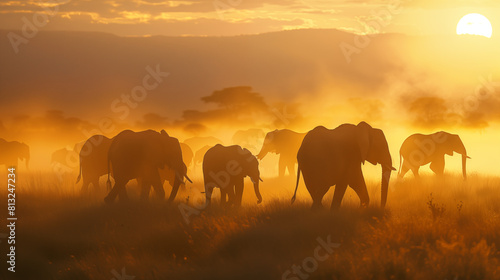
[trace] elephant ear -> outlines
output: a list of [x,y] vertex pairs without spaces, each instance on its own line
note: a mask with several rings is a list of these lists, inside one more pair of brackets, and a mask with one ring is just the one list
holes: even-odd
[[365,122],[360,122],[357,126],[357,131],[356,138],[359,148],[361,159],[361,161],[364,165],[364,163],[368,156],[370,150],[371,142],[371,133],[373,129],[370,125]]
[[[453,156],[453,154],[455,151],[459,152],[456,148],[460,146],[461,145],[463,146],[462,142],[459,136],[455,134],[447,134],[448,140],[442,144],[443,150],[444,153],[450,156]],[[440,135],[440,138],[437,139],[445,139],[446,136]],[[439,132],[444,134],[446,132]]]

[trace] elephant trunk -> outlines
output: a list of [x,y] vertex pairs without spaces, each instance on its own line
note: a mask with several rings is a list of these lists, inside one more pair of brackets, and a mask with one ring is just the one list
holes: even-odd
[[392,167],[390,166],[386,166],[382,165],[382,171],[381,190],[381,207],[384,208],[386,204],[387,201],[388,191],[389,182],[392,170]]
[[262,202],[262,197],[260,193],[259,184],[259,180],[258,178],[256,179],[252,179],[254,187],[254,189],[256,196],[258,200],[257,202],[258,204]]
[[264,144],[260,152],[256,155],[257,159],[261,160],[267,155],[268,151],[265,145],[266,144]]
[[467,178],[466,171],[466,164],[467,156],[464,152],[464,154],[462,154],[462,171],[464,180],[468,179]]
[[179,180],[179,176],[175,176],[174,183],[172,187],[172,188],[168,201],[169,203],[173,202],[175,198],[180,186],[183,182],[180,178]]

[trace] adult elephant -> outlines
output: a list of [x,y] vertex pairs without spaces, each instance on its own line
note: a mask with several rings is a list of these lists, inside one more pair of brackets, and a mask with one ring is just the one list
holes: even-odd
[[343,124],[332,130],[319,126],[307,133],[300,147],[297,156],[298,166],[297,182],[292,204],[295,200],[301,171],[307,189],[313,200],[312,209],[322,207],[322,199],[331,186],[335,185],[335,191],[330,209],[338,209],[348,185],[356,192],[360,199],[361,206],[366,207],[369,203],[369,197],[361,166],[366,161],[375,165],[380,163],[382,167],[381,200],[381,207],[385,206],[387,199],[388,188],[391,171],[395,170],[392,166],[392,161],[385,136],[382,130],[373,128],[365,122],[361,122],[357,125],[349,124]]
[[252,151],[257,150],[262,144],[262,139],[265,135],[264,131],[262,129],[254,128],[253,129],[241,130],[236,131],[232,137],[232,140],[233,144],[242,146]]
[[78,183],[82,177],[83,179],[83,184],[81,189],[82,193],[88,192],[88,187],[91,183],[95,188],[99,188],[99,177],[108,174],[108,152],[113,140],[103,135],[92,135],[83,145],[79,153],[79,164],[80,162],[79,174],[76,183]]
[[466,179],[466,161],[468,157],[464,144],[458,135],[441,131],[429,135],[421,134],[414,134],[408,137],[403,143],[400,149],[400,169],[398,177],[402,178],[411,169],[415,177],[419,177],[418,173],[420,166],[430,163],[430,169],[436,174],[440,175],[444,173],[445,161],[444,156],[448,155],[452,156],[454,152],[458,153],[462,155],[462,170],[463,178]]
[[193,151],[190,147],[190,146],[184,143],[180,143],[180,145],[182,153],[183,161],[186,165],[188,167],[190,166],[193,160],[194,155]]
[[258,199],[257,203],[261,203],[262,199],[259,188],[260,174],[258,166],[259,164],[255,156],[247,149],[242,149],[239,145],[225,146],[218,144],[206,151],[203,162],[203,171],[206,199],[207,205],[210,205],[212,192],[215,187],[221,188],[221,204],[225,205],[227,197],[229,203],[239,206],[241,205],[244,186],[244,177],[249,176],[253,183],[255,193]]
[[205,146],[204,146],[198,150],[196,152],[194,156],[194,165],[201,164],[202,164],[204,156],[206,153],[212,146],[207,145]]
[[165,194],[160,177],[159,169],[167,167],[175,172],[175,177],[173,187],[169,198],[169,202],[173,201],[181,184],[185,178],[191,182],[187,175],[187,169],[182,159],[182,151],[178,139],[171,137],[163,130],[159,133],[153,130],[149,130],[138,132],[134,132],[130,130],[124,130],[114,137],[108,152],[108,184],[110,184],[110,173],[112,172],[115,180],[115,184],[105,199],[105,203],[112,203],[117,196],[120,195],[120,200],[125,200],[127,196],[125,187],[128,182],[133,179],[137,179],[140,183],[142,190],[149,189],[152,185],[159,197],[164,198]]
[[[93,135],[82,145],[79,154],[80,167],[79,172],[80,170],[76,183],[78,183],[82,177],[83,178],[82,193],[86,193],[90,184],[92,184],[95,188],[99,188],[99,178],[104,175],[108,174],[108,155],[109,149],[113,140],[103,135]],[[162,186],[166,180],[173,186],[175,182],[175,172],[166,166],[159,169]],[[141,190],[141,194],[143,198],[147,198],[149,195],[150,185]],[[142,186],[142,180],[138,179],[139,186]],[[181,151],[182,149],[182,142],[181,144]]]
[[26,168],[29,168],[30,154],[30,150],[27,144],[16,141],[7,141],[4,139],[0,138],[0,165],[13,166],[17,166],[19,161],[24,161]]
[[263,145],[260,151],[257,156],[258,159],[261,160],[270,152],[281,155],[280,156],[278,165],[279,169],[279,177],[283,177],[287,168],[290,175],[295,175],[295,165],[297,161],[296,156],[303,139],[306,134],[304,133],[298,133],[288,129],[277,130],[277,129],[266,134]]

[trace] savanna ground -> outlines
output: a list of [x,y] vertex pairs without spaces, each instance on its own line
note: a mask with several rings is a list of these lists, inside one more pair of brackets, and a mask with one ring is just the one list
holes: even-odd
[[[312,212],[310,208],[311,200],[303,184],[299,186],[298,201],[293,205],[289,205],[296,178],[274,179],[269,177],[261,186],[264,202],[258,206],[251,185],[247,182],[244,199],[245,205],[240,209],[225,210],[215,205],[210,209],[189,217],[188,224],[177,207],[189,197],[189,204],[200,204],[202,183],[199,178],[178,195],[175,203],[171,204],[153,199],[146,203],[141,203],[137,197],[138,189],[133,184],[129,186],[130,202],[108,206],[102,203],[106,190],[92,190],[90,194],[82,197],[72,175],[65,176],[62,180],[53,174],[38,172],[18,174],[17,198],[17,255],[16,273],[7,273],[5,260],[1,265],[0,279],[283,279],[500,279],[500,211],[499,194],[500,178],[471,174],[465,183],[457,173],[439,178],[429,174],[417,181],[410,173],[404,180],[391,179],[388,205],[385,210],[379,209],[380,187],[377,180],[367,180],[372,204],[368,209],[358,209],[359,200],[351,189],[347,192],[340,211],[334,212],[328,210],[333,188],[324,199],[325,210]],[[341,244],[326,256],[327,250],[319,249],[323,260],[313,261],[316,249],[320,244],[317,238]],[[5,259],[7,250],[5,239],[0,239],[1,259]],[[1,188],[2,208],[6,207],[6,188]],[[291,273],[293,265],[302,267],[299,275]],[[3,222],[7,210],[1,210]],[[2,227],[0,233],[6,233],[6,228]]]

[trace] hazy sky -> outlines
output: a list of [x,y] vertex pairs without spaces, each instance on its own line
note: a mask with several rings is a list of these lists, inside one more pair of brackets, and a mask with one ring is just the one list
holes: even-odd
[[[175,1],[143,0],[104,1],[100,0],[80,0],[76,1],[66,0],[32,1],[23,0],[19,1],[0,1],[0,26],[5,29],[21,29],[27,20],[32,23],[37,21],[42,23],[40,29],[48,30],[102,31],[122,35],[229,35],[250,34],[301,28],[335,28],[360,33],[383,33],[392,32],[412,34],[454,34],[458,20],[464,15],[470,13],[481,13],[491,20],[494,32],[500,24],[494,21],[500,14],[500,2],[491,0],[442,0],[438,1],[428,0],[377,0],[373,1],[353,0],[188,0]],[[44,17],[48,17],[49,22],[43,25]],[[378,18],[378,24],[369,24]],[[49,15],[41,17],[41,12]],[[380,25],[380,15],[384,23]]]

